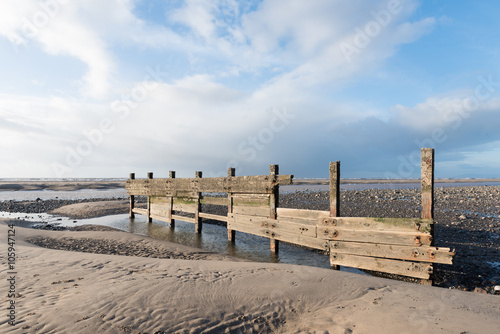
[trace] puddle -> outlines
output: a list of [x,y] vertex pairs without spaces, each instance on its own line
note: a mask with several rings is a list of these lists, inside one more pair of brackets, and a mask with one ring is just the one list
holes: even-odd
[[[225,254],[254,261],[305,265],[324,268],[330,268],[329,257],[323,253],[283,243],[280,243],[280,251],[278,256],[272,255],[270,251],[270,243],[269,239],[240,232],[236,232],[236,242],[233,244],[227,241],[227,229],[223,226],[208,224],[203,224],[202,234],[197,234],[194,230],[194,224],[177,220],[173,231],[166,222],[155,220],[150,225],[146,221],[146,217],[138,214],[135,219],[130,219],[128,214],[124,214],[85,219],[72,219],[45,214],[33,214],[0,212],[0,218],[6,218],[24,220],[30,222],[27,227],[35,227],[47,224],[64,227],[72,227],[92,224],[113,227],[125,231],[158,239],[181,244],[202,249],[207,251]],[[353,268],[341,267],[341,270],[363,274],[366,273]]]

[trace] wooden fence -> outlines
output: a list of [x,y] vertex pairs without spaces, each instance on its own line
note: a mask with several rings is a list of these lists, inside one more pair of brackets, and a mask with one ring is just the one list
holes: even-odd
[[[451,264],[454,254],[449,248],[434,248],[433,229],[434,149],[422,149],[421,183],[422,187],[422,218],[389,218],[341,217],[339,196],[340,186],[340,162],[330,163],[330,211],[279,208],[279,185],[292,185],[293,175],[279,175],[278,165],[270,165],[270,175],[250,176],[235,176],[235,168],[229,168],[227,177],[202,178],[202,172],[195,172],[195,178],[175,179],[175,172],[170,172],[170,177],[165,179],[153,179],[152,173],[148,173],[148,178],[136,180],[134,173],[126,183],[126,188],[130,197],[130,216],[134,217],[134,213],[146,215],[150,223],[154,219],[168,222],[173,229],[176,219],[183,221],[194,223],[196,233],[202,233],[202,218],[227,222],[228,241],[235,242],[235,231],[247,233],[269,238],[271,251],[277,253],[280,241],[320,250],[330,254],[330,262],[332,267],[337,269],[341,266],[345,266],[400,275],[421,279],[424,284],[432,284],[433,263]],[[218,215],[202,212],[202,203],[227,207],[227,215]],[[147,196],[147,209],[135,208],[135,196]]]

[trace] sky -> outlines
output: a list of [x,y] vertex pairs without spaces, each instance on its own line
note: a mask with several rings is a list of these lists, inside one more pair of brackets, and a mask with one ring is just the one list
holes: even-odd
[[280,164],[280,174],[293,174],[297,178],[328,177],[328,162],[341,161],[341,178],[420,178],[420,147],[435,148],[435,173],[438,178],[500,177],[500,2],[493,0],[474,1],[456,0],[258,0],[148,0],[1,0],[0,9],[0,178],[35,178],[126,177],[134,171],[139,179],[154,171],[155,177],[168,177],[169,170],[175,170],[178,177],[193,177],[195,171],[203,171],[203,177],[226,176],[228,167],[236,167],[236,175],[268,174],[270,164]]

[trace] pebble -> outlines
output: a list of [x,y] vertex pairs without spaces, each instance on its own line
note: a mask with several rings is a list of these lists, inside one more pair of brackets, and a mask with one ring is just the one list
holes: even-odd
[[473,292],[476,293],[487,294],[487,291],[481,288],[477,287],[476,287]]

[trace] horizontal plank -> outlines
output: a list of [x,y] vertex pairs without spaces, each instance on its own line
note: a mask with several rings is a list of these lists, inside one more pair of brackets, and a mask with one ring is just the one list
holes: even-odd
[[173,204],[176,205],[195,205],[198,203],[198,199],[194,198],[180,197],[174,197],[173,200]]
[[233,230],[246,233],[268,238],[290,243],[296,245],[307,247],[324,251],[329,251],[329,245],[328,241],[303,235],[289,233],[270,228],[266,228],[262,227],[235,221],[233,214],[228,217],[227,229]]
[[161,215],[157,215],[151,214],[151,218],[162,221],[169,223],[171,223],[171,221],[168,217]]
[[307,219],[308,220],[318,221],[318,224],[323,218],[329,217],[330,213],[329,211],[310,210],[300,209],[281,208],[277,208],[277,218]]
[[425,245],[430,246],[432,242],[432,235],[416,232],[403,232],[395,231],[387,232],[383,231],[361,230],[344,229],[337,227],[318,227],[317,233],[319,238],[330,240],[341,241],[364,242],[397,245],[405,245],[416,246]]
[[431,219],[409,218],[380,218],[358,217],[327,217],[322,220],[322,223],[326,226],[333,226],[348,229],[368,229],[373,230],[396,231],[409,231],[407,232],[418,231],[424,233],[430,233],[432,228],[433,220]]
[[211,214],[200,212],[198,216],[202,218],[214,220],[227,222],[227,216],[226,216]]
[[203,204],[216,205],[228,206],[228,198],[226,197],[212,197],[205,196],[201,199],[201,203]]
[[150,196],[150,198],[149,199],[151,204],[170,204],[171,200],[171,197],[161,196]]
[[275,220],[270,218],[264,217],[251,216],[235,214],[233,216],[235,221],[241,223],[251,225],[260,228],[265,228],[269,229],[293,234],[309,236],[309,237],[316,238],[316,226],[297,223],[289,220]]
[[194,193],[206,192],[209,193],[225,193],[229,192],[238,193],[272,193],[277,186],[293,184],[293,175],[280,175],[276,177],[269,175],[259,175],[257,176],[223,177],[209,178],[178,178],[156,179],[135,179],[126,181],[125,187],[129,195],[147,195],[152,196],[156,195],[165,196],[179,196],[179,192]]
[[433,271],[432,264],[403,261],[388,259],[343,254],[332,252],[330,254],[330,265],[336,265],[345,266],[362,269],[388,273],[424,279],[429,279]]
[[342,254],[345,254],[394,259],[414,261],[435,263],[452,264],[453,257],[455,253],[451,252],[449,248],[440,248],[425,246],[414,247],[410,246],[389,245],[374,243],[342,242],[344,241],[331,241],[330,246],[331,252]]
[[146,209],[135,208],[131,211],[137,214],[147,215],[148,210]]
[[183,221],[191,223],[196,223],[195,219],[190,217],[180,216],[182,215],[177,215],[173,214],[172,217],[172,219]]
[[232,196],[233,200],[233,205],[240,206],[265,206],[269,207],[270,205],[270,196],[267,194],[237,194],[239,195],[234,195]]
[[233,213],[236,215],[259,216],[262,217],[269,217],[270,215],[270,207],[268,206],[233,206]]
[[178,204],[174,204],[173,207],[173,211],[180,212],[195,213],[197,210],[197,205]]
[[151,215],[155,215],[167,217],[169,216],[170,211],[169,209],[162,206],[160,207],[159,208],[157,204],[150,206],[150,211]]

